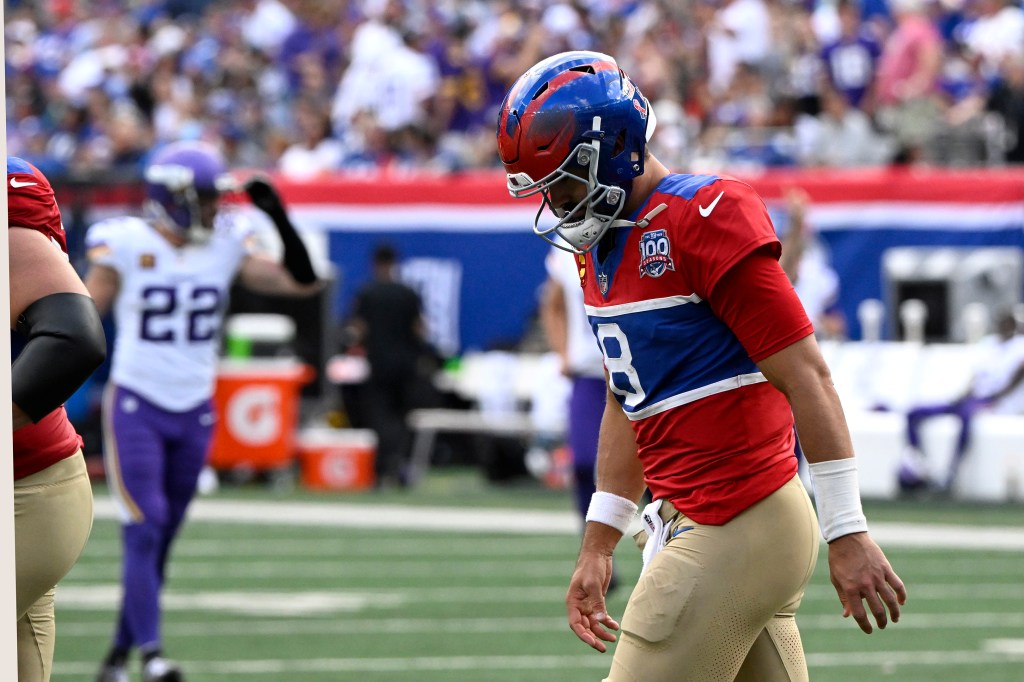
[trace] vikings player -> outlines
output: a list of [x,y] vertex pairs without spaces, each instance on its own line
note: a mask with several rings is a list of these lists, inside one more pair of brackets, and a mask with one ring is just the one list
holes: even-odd
[[105,359],[106,345],[99,314],[68,258],[60,214],[49,181],[34,167],[17,157],[7,157],[11,330],[16,357],[11,368],[12,385],[18,678],[24,682],[44,682],[50,679],[55,640],[54,587],[76,562],[91,532],[93,497],[81,449],[82,441],[68,420],[62,404]]
[[[819,525],[827,543],[832,580],[846,616],[852,615],[865,632],[873,631],[868,611],[880,628],[898,620],[906,589],[868,533],[860,503],[853,449],[841,407],[803,309],[778,262],[780,246],[762,201],[749,186],[724,176],[671,174],[646,148],[655,120],[648,102],[611,57],[593,52],[568,52],[541,61],[517,80],[503,102],[497,128],[499,152],[513,197],[543,196],[533,230],[558,246],[564,239],[578,259],[588,317],[604,356],[609,392],[600,435],[597,490],[591,501],[584,539],[566,599],[570,627],[582,641],[603,652],[620,626],[606,611],[605,592],[610,578],[613,549],[634,516],[645,484],[655,500],[643,513],[645,570],[627,605],[608,680],[737,680],[766,682],[807,680],[807,670],[794,616],[816,561]],[[818,520],[798,477],[794,446],[794,422],[807,457],[816,494]],[[545,206],[556,216],[554,222],[542,222]]]
[[91,227],[85,239],[91,266],[85,281],[101,312],[113,309],[117,329],[110,381],[104,399],[105,469],[123,521],[123,598],[113,644],[97,678],[102,682],[127,681],[126,662],[131,650],[138,649],[142,658],[144,682],[184,679],[179,667],[162,656],[160,629],[160,596],[171,544],[178,532],[205,460],[214,421],[212,403],[221,327],[231,283],[237,274],[245,285],[257,291],[298,296],[312,294],[319,286],[307,253],[273,188],[263,180],[251,180],[244,188],[254,203],[271,217],[284,243],[283,265],[254,253],[249,225],[240,213],[218,208],[218,195],[233,184],[218,150],[204,143],[180,142],[159,150],[146,168],[146,218],[124,217],[105,220]]

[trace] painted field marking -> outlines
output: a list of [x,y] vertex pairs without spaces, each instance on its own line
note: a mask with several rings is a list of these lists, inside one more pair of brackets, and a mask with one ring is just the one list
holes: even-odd
[[[450,578],[490,577],[505,575],[521,578],[550,578],[557,581],[568,580],[573,568],[572,560],[530,561],[518,560],[512,557],[504,561],[453,562],[451,557],[437,556],[406,562],[373,561],[365,559],[353,561],[343,559],[298,561],[291,557],[278,557],[274,559],[234,562],[230,560],[202,561],[176,560],[171,569],[171,576],[186,578],[190,581],[211,580],[277,578],[307,579],[331,578],[341,582],[345,579],[360,578],[402,579],[435,578],[440,575]],[[75,567],[73,579],[75,583],[97,580],[109,581],[111,577],[110,564],[87,564]]]
[[[238,661],[179,661],[184,668],[194,674],[237,674],[241,675],[322,673],[329,672],[399,672],[493,670],[543,670],[585,668],[603,669],[608,667],[611,658],[595,655],[573,656],[480,656],[367,658],[273,659]],[[832,653],[812,653],[806,657],[811,668],[832,668],[853,667],[865,669],[903,665],[926,666],[1005,664],[1022,657],[995,652],[975,651],[871,651]],[[95,673],[95,661],[83,662],[56,662],[53,671],[55,675],[78,675]]]
[[[512,509],[424,507],[386,505],[370,507],[357,504],[247,501],[220,500],[201,498],[190,507],[190,522],[220,522],[274,526],[341,527],[383,530],[466,532],[518,534],[579,534],[581,521],[574,512]],[[944,524],[872,523],[872,537],[882,546],[920,547],[958,549],[1024,550],[1024,529],[1010,526],[961,526]],[[95,517],[103,519],[116,518],[113,503],[108,497],[95,500]]]
[[[491,604],[511,600],[524,603],[560,603],[564,597],[565,587],[561,585],[530,587],[419,587],[361,588],[357,590],[248,591],[188,591],[172,588],[164,592],[164,608],[168,610],[200,610],[271,615],[304,615],[393,609],[413,604],[454,603]],[[1003,584],[991,585],[966,585],[944,584],[913,589],[911,598],[920,601],[943,601],[953,598],[969,598],[975,601],[990,600],[1004,603],[1008,600],[1024,600],[1024,585]],[[114,608],[120,598],[120,587],[113,583],[86,585],[71,582],[60,585],[56,597],[57,608],[61,610],[91,611]],[[838,598],[830,585],[811,585],[805,594],[804,601],[834,601]]]
[[989,652],[1007,654],[1016,657],[1024,658],[1024,639],[990,639],[982,641],[982,649]]
[[[293,635],[474,633],[491,632],[564,632],[570,635],[564,618],[542,617],[472,618],[435,618],[402,618],[288,619],[284,620],[222,619],[215,621],[167,622],[162,629],[165,635],[181,638],[192,638]],[[958,630],[1012,628],[1024,627],[1024,613],[980,613],[958,614],[905,615],[900,623],[892,626],[894,630]],[[836,615],[797,616],[797,622],[803,632],[852,629],[851,622]],[[96,625],[93,621],[61,624],[60,637],[96,638]],[[1024,640],[993,639],[986,641],[985,650],[1004,653],[1014,651],[1018,646],[1024,651]]]

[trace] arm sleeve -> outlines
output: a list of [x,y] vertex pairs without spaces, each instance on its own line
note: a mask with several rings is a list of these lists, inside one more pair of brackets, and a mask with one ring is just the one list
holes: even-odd
[[276,190],[266,179],[255,178],[246,183],[245,190],[255,205],[269,217],[279,234],[283,247],[282,265],[296,282],[306,285],[315,283],[318,279],[305,246],[290,219],[282,201]]
[[16,326],[18,332],[27,338],[26,344],[11,368],[12,400],[36,423],[62,404],[69,398],[104,360],[106,351],[106,342],[100,318],[92,299],[85,295],[74,293],[59,293],[46,296],[34,302],[20,315]]
[[813,327],[793,288],[777,260],[776,252],[768,245],[749,254],[726,272],[718,281],[708,301],[714,313],[730,328],[753,361],[757,363],[814,332]]

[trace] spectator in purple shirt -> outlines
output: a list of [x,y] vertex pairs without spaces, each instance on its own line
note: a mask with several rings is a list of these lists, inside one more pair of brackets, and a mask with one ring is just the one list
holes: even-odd
[[860,17],[861,10],[857,0],[839,0],[838,9],[841,33],[835,41],[824,46],[821,53],[826,73],[834,88],[844,96],[849,105],[871,111],[871,86],[874,80],[876,67],[881,51],[881,47],[877,40],[865,29]]

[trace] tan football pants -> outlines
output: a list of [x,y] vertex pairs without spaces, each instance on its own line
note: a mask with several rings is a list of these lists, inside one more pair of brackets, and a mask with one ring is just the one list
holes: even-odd
[[643,573],[624,611],[621,633],[606,682],[806,682],[808,675],[800,636],[794,617],[816,562],[820,533],[813,508],[798,476],[723,526],[700,525],[664,503],[662,515],[670,529],[668,542]]
[[54,586],[72,568],[84,548],[91,531],[93,516],[93,498],[83,456],[79,452],[40,472],[16,481],[14,485],[18,670],[19,682],[47,682],[50,678],[55,641]]

